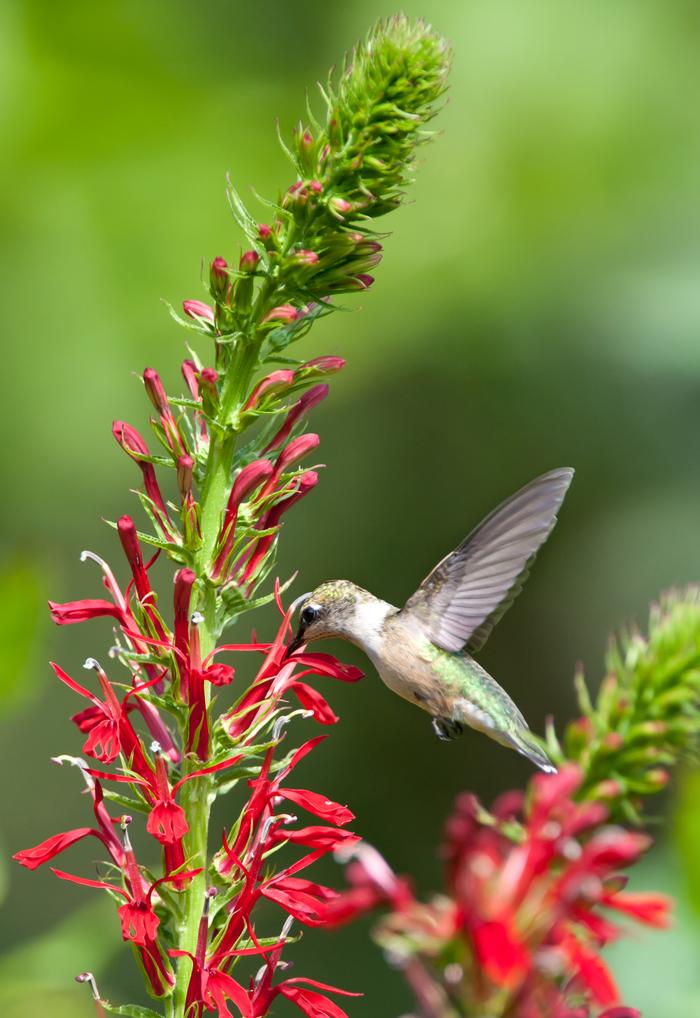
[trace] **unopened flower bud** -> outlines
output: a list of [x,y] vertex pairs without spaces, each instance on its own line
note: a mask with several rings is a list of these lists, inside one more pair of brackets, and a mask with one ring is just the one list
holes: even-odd
[[258,229],[258,235],[267,252],[273,252],[277,250],[277,247],[275,235],[270,227],[266,224],[259,224]]
[[329,389],[327,384],[322,383],[313,387],[305,392],[289,411],[283,425],[262,452],[266,453],[280,446],[286,439],[299,418],[321,402],[328,395]]
[[195,401],[199,400],[199,387],[197,377],[197,368],[195,364],[192,360],[188,359],[182,362],[181,369],[183,377],[192,396]]
[[230,284],[230,278],[227,270],[229,266],[223,257],[219,256],[212,261],[210,268],[210,289],[213,297],[219,302],[223,302],[227,295]]
[[647,779],[653,787],[655,789],[659,790],[665,788],[669,781],[670,777],[669,772],[662,768],[655,768],[647,772]]
[[290,304],[284,304],[271,309],[262,319],[262,323],[271,322],[278,322],[282,324],[289,324],[295,322],[300,316],[299,310]]
[[301,377],[305,377],[309,375],[328,375],[338,373],[345,365],[346,361],[342,357],[336,356],[320,356],[302,364],[297,370],[295,374]]
[[200,391],[203,399],[213,407],[217,406],[219,401],[218,382],[218,373],[215,369],[209,368],[203,368],[199,375],[200,387]]
[[214,310],[210,306],[203,302],[198,300],[187,300],[183,302],[183,312],[198,323],[205,323],[213,327],[215,320],[215,315]]
[[177,463],[177,482],[180,493],[183,499],[190,494],[192,486],[192,480],[194,462],[191,456],[186,454],[179,457]]
[[258,265],[260,260],[260,256],[257,251],[252,249],[244,252],[241,257],[239,263],[239,268],[241,272],[249,273],[254,272]]
[[145,388],[148,396],[156,410],[161,414],[167,413],[169,409],[168,399],[158,373],[154,369],[146,368],[143,373],[143,379]]
[[319,435],[312,433],[308,433],[298,437],[290,442],[282,451],[279,456],[275,465],[277,474],[284,471],[303,458],[319,446],[320,442]]
[[361,289],[366,289],[370,288],[373,284],[375,280],[373,276],[365,273],[360,273],[355,276],[355,278],[360,284]]
[[342,219],[352,210],[352,204],[344,198],[338,197],[337,196],[330,199],[329,203],[329,209],[337,218]]
[[255,408],[265,396],[278,395],[284,392],[293,384],[295,376],[295,372],[287,369],[282,369],[273,372],[266,376],[256,385],[244,406],[244,412]]
[[310,266],[319,262],[319,255],[310,250],[301,249],[294,252],[291,260],[296,264],[302,266]]

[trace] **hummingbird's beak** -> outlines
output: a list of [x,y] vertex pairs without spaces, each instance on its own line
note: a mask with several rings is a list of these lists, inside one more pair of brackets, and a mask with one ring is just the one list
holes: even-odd
[[304,644],[304,631],[302,626],[300,625],[294,638],[287,647],[284,660],[286,661]]
[[[284,661],[288,660],[304,642],[304,625],[300,622],[297,632],[294,638],[288,646],[285,654]],[[290,614],[293,615],[301,604],[309,597],[310,592],[306,592],[295,599],[290,608]]]

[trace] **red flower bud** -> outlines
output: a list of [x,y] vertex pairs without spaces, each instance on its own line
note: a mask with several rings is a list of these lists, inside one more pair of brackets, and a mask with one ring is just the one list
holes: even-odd
[[223,257],[219,256],[212,261],[210,268],[210,287],[212,294],[217,301],[223,301],[227,294],[230,283],[230,278],[227,270],[229,266]]
[[328,396],[329,388],[327,384],[322,383],[307,390],[289,411],[282,426],[263,451],[267,453],[276,448],[284,442],[299,418]]
[[275,464],[276,469],[276,473],[281,473],[293,464],[299,461],[320,444],[320,440],[318,435],[313,433],[308,433],[298,437],[290,442],[282,451]]
[[367,289],[372,286],[375,280],[373,276],[365,273],[360,273],[355,276],[355,278],[361,285],[361,289]]
[[183,312],[198,323],[203,322],[213,326],[215,321],[215,315],[214,310],[210,306],[203,302],[198,300],[185,300],[183,303]]
[[129,515],[124,515],[117,521],[117,529],[122,546],[130,566],[139,601],[152,598],[152,591],[147,572],[144,565],[136,529],[133,519]]
[[147,445],[141,435],[131,426],[121,421],[114,421],[112,429],[113,435],[122,448],[137,464],[142,472],[145,490],[147,495],[153,504],[155,513],[158,517],[168,540],[172,540],[169,528],[169,517],[157,481],[154,466],[143,458],[150,455]]
[[146,368],[143,374],[143,379],[146,391],[155,409],[161,414],[169,413],[169,405],[167,396],[158,373],[154,369]]
[[223,545],[217,557],[212,573],[214,579],[219,576],[231,551],[235,534],[238,510],[241,503],[248,495],[273,475],[273,465],[268,459],[259,459],[252,462],[242,469],[236,478],[232,487],[228,502],[223,524],[217,541]]
[[281,369],[273,372],[264,378],[256,385],[244,406],[244,411],[250,410],[256,407],[261,400],[263,396],[273,393],[278,394],[285,391],[294,381],[294,371],[286,369]]
[[181,368],[183,377],[194,400],[199,400],[199,388],[197,376],[197,368],[194,362],[188,359],[183,362]]
[[191,456],[187,455],[183,455],[178,458],[177,465],[177,481],[179,490],[183,499],[190,494],[192,486],[192,479],[194,462]]
[[[295,490],[265,513],[258,527],[263,530],[277,528],[283,514],[315,487],[318,482],[318,474],[314,471],[306,471],[299,479]],[[241,580],[246,581],[254,577],[259,567],[264,560],[277,535],[273,533],[260,538],[256,544],[243,570]]]
[[217,383],[218,381],[218,373],[215,369],[209,368],[203,368],[199,375],[200,387],[200,392],[203,398],[207,399],[213,406],[218,405],[219,395]]
[[239,263],[239,268],[241,272],[249,273],[255,271],[260,261],[260,256],[257,251],[251,249],[244,252],[241,257]]
[[337,356],[320,356],[302,364],[297,371],[298,374],[305,374],[309,372],[316,374],[326,375],[336,373],[342,369],[346,363],[344,358]]

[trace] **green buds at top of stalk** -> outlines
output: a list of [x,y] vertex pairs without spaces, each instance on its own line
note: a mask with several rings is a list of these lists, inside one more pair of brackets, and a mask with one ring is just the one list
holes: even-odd
[[365,40],[356,47],[335,85],[331,81],[323,93],[327,108],[325,124],[300,125],[295,134],[294,155],[300,177],[309,179],[308,188],[321,185],[323,198],[332,215],[345,223],[360,217],[377,217],[400,205],[402,189],[409,181],[416,145],[426,138],[425,126],[434,115],[439,100],[446,88],[450,57],[446,42],[421,20],[413,22],[401,14],[376,25]]
[[[209,289],[215,308],[190,299],[183,309],[199,332],[216,338],[216,368],[232,375],[236,346],[262,343],[262,360],[278,359],[284,349],[306,332],[317,316],[333,311],[333,299],[344,293],[364,293],[374,282],[373,270],[381,259],[381,245],[368,224],[401,204],[404,189],[411,178],[417,146],[430,136],[426,129],[445,90],[450,61],[447,44],[425,23],[400,15],[378,23],[321,91],[326,112],[319,121],[309,109],[309,120],[294,130],[291,148],[283,145],[296,170],[296,178],[272,205],[271,222],[258,224],[232,187],[228,192],[234,217],[246,237],[246,247],[235,270],[220,256],[211,263]],[[270,313],[281,306],[296,313],[293,321],[278,322],[272,329]]]
[[574,760],[585,772],[581,796],[606,802],[612,818],[640,822],[643,800],[666,786],[669,776],[668,769],[697,744],[700,733],[700,588],[692,586],[666,595],[652,609],[646,637],[636,630],[612,641],[606,660],[606,674],[594,700],[589,696],[581,674],[576,679],[582,717],[568,725],[560,746],[551,732],[549,750],[557,764]]

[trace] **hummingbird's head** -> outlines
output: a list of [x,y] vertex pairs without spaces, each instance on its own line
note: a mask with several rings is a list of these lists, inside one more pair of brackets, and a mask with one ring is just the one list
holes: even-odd
[[361,588],[347,581],[339,580],[324,583],[311,592],[303,595],[292,605],[299,610],[297,633],[287,650],[287,657],[295,652],[301,644],[332,637],[349,638],[352,623],[358,603],[372,596]]

